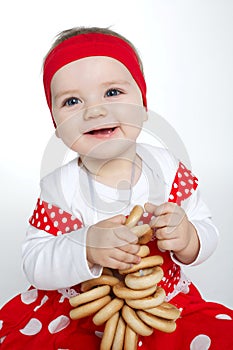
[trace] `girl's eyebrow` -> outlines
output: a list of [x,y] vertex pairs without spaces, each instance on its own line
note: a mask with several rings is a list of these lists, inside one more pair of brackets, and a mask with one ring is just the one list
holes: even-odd
[[131,83],[129,81],[125,80],[111,80],[113,81],[108,81],[101,84],[102,86],[117,85],[117,84],[124,85],[131,85]]

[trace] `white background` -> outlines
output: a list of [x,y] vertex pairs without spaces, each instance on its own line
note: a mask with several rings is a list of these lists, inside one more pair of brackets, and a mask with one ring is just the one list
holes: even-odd
[[183,141],[191,159],[194,173],[199,177],[202,195],[212,212],[214,221],[220,230],[220,243],[214,255],[206,262],[198,267],[187,269],[186,273],[195,281],[204,297],[208,300],[218,301],[233,308],[233,233],[232,229],[233,187],[231,182],[233,178],[233,162],[232,158],[233,142],[232,131],[233,121],[233,2],[225,0],[181,0],[85,1],[36,1],[5,1],[0,10],[1,42],[0,68],[1,104],[1,164],[0,259],[0,305],[27,287],[27,283],[22,274],[20,265],[21,245],[27,226],[27,221],[33,210],[39,193],[40,167],[44,150],[54,131],[49,112],[44,98],[41,72],[42,60],[50,46],[54,37],[59,31],[76,26],[109,26],[129,38],[139,50],[144,64],[148,90],[148,104],[150,109],[158,113],[172,125]]

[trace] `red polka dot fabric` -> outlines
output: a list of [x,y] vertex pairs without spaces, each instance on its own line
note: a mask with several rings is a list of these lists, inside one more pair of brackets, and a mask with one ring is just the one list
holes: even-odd
[[179,166],[174,179],[169,197],[168,201],[180,205],[182,201],[186,199],[191,196],[191,195],[196,189],[198,185],[198,179],[193,175],[191,171],[186,168],[184,164],[180,162]]
[[82,222],[78,219],[69,213],[64,211],[56,206],[43,201],[40,199],[38,199],[37,204],[32,216],[29,220],[29,223],[36,228],[47,232],[56,236],[63,234],[82,228],[83,226]]

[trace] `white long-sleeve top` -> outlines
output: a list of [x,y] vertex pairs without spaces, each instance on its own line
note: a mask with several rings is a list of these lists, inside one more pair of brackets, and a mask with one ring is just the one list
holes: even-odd
[[[143,206],[148,201],[157,205],[167,201],[177,171],[178,161],[167,150],[147,145],[137,145],[137,152],[143,161],[141,175],[137,183],[129,190],[117,190],[97,182],[90,178],[84,169],[79,167],[76,159],[59,168],[41,180],[41,190],[40,199],[58,207],[76,217],[83,223],[83,227],[65,234],[56,236],[30,225],[27,232],[22,251],[22,264],[23,270],[29,282],[38,289],[53,290],[70,287],[92,278],[98,277],[102,271],[102,267],[97,265],[89,269],[86,256],[86,237],[89,226],[110,217],[121,213],[127,215],[136,203]],[[200,242],[200,250],[196,260],[190,265],[198,265],[207,259],[216,248],[218,240],[218,231],[212,222],[209,210],[201,198],[198,188],[189,198],[183,201],[181,205],[184,209],[189,219],[196,228]],[[175,258],[171,252],[172,260],[182,266]]]

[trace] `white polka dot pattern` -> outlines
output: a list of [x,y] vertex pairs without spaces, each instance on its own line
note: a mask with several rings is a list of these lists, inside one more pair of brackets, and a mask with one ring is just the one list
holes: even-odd
[[2,337],[0,339],[0,344],[2,344],[6,338],[6,336]]
[[188,198],[196,189],[198,185],[198,179],[194,176],[190,170],[188,170],[180,161],[179,165],[175,178],[173,182],[168,201],[180,205],[182,201]]
[[95,335],[100,338],[104,337],[103,336],[103,332],[97,331],[95,331]]
[[51,334],[54,334],[61,331],[66,328],[70,324],[71,320],[66,316],[64,315],[62,315],[58,317],[51,322],[50,323],[48,326],[48,329]]
[[219,314],[215,316],[217,320],[218,319],[231,320],[233,319],[229,316],[230,315],[225,314]]
[[42,327],[42,323],[37,319],[36,318],[32,318],[23,329],[20,330],[21,333],[28,336],[31,336],[39,333]]
[[54,235],[59,235],[73,231],[78,229],[83,226],[81,221],[69,213],[55,206],[43,201],[40,199],[38,199],[36,207],[32,216],[29,221],[30,224],[36,228],[42,230]]
[[24,304],[28,305],[36,301],[38,297],[38,293],[37,289],[31,289],[21,294],[21,300]]
[[211,344],[211,340],[207,335],[201,334],[197,336],[196,336],[192,341],[190,345],[190,350],[207,350],[209,349]]

